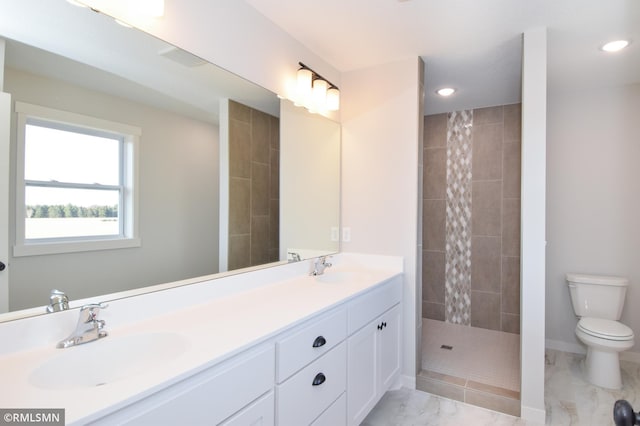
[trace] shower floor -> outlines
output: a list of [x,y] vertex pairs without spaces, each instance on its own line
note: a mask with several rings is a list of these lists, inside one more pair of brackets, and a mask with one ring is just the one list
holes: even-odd
[[520,415],[520,335],[454,324],[423,318],[422,339],[422,370],[417,379],[417,388],[430,393],[514,415]]

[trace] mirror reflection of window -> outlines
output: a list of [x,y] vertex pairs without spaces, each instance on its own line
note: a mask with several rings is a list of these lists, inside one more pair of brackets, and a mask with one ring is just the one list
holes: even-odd
[[25,130],[25,240],[61,239],[104,236],[123,237],[121,208],[124,194],[122,159],[124,135],[111,134],[100,130],[91,131],[69,124],[62,125],[44,120],[28,120]]
[[[95,250],[130,247],[136,237],[135,167],[139,128],[84,115],[16,101],[17,123],[17,148],[18,152],[16,190],[16,203],[19,208],[16,218],[16,237],[15,256],[23,256],[71,252],[78,251],[78,243],[85,244],[84,250]],[[114,247],[113,242],[127,242],[123,245]],[[88,242],[93,247],[85,247]]]

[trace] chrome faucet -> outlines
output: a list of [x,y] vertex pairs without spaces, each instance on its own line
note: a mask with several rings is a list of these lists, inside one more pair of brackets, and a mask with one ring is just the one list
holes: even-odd
[[93,341],[107,336],[108,335],[107,331],[103,330],[106,321],[98,319],[98,315],[101,309],[105,309],[109,306],[103,302],[98,304],[90,304],[82,306],[80,310],[80,316],[75,331],[68,337],[57,344],[56,348],[65,348]]
[[329,262],[327,262],[327,256],[321,256],[316,258],[311,261],[310,275],[315,276],[322,275],[327,267],[331,267],[333,265]]
[[62,291],[56,289],[52,289],[50,296],[50,304],[46,308],[46,312],[50,313],[69,309],[69,301],[67,295]]
[[287,253],[291,256],[291,260],[288,261],[290,262],[297,262],[301,261],[301,257],[299,253],[295,252],[291,252]]

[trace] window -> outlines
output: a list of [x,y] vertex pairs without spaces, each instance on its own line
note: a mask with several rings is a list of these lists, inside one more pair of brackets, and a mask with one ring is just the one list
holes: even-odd
[[136,222],[136,162],[137,145],[140,129],[131,126],[77,114],[16,102],[16,110],[18,118],[17,139],[18,145],[16,207],[16,237],[15,256],[95,250],[139,246]]

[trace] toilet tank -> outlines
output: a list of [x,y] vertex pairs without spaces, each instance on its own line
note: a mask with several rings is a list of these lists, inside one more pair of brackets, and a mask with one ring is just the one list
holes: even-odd
[[566,280],[569,286],[571,298],[575,314],[580,317],[591,317],[614,320],[619,320],[621,315],[629,279],[622,277],[580,274],[566,273]]

